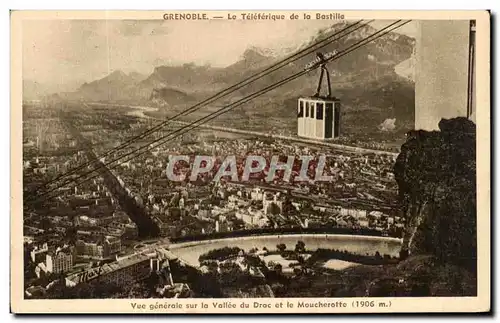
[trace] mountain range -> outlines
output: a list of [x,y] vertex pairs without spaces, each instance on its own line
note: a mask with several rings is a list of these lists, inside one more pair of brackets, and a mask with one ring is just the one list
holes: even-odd
[[[166,109],[203,99],[237,83],[283,58],[272,55],[265,49],[250,47],[241,56],[240,60],[231,65],[224,67],[199,66],[193,63],[176,66],[157,66],[149,76],[133,73],[127,74],[121,71],[115,71],[101,79],[82,84],[76,91],[59,93],[60,97],[67,100],[79,100],[144,104],[155,105]],[[380,123],[389,118],[396,118],[396,124],[412,123],[414,116],[414,86],[410,71],[414,67],[411,63],[415,40],[405,35],[391,32],[329,63],[327,68],[331,71],[333,94],[341,99],[347,109],[371,110],[376,112],[376,121]],[[311,71],[304,76],[272,91],[255,101],[254,106],[259,107],[258,115],[266,114],[266,108],[259,103],[271,100],[280,103],[276,112],[276,105],[269,113],[278,116],[295,118],[295,103],[297,97],[314,94],[318,81],[319,71]],[[295,61],[232,94],[232,98],[247,95],[304,69],[305,65],[314,59],[316,55],[312,54]],[[368,24],[358,30],[339,40],[322,48],[321,52],[341,51],[377,31]],[[298,50],[328,37],[346,26],[346,23],[338,23],[329,28],[319,31],[317,35],[302,45]]]

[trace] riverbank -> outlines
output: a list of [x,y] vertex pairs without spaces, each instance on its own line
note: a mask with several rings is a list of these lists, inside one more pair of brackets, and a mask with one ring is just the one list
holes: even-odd
[[226,247],[237,247],[247,251],[254,248],[263,249],[274,250],[278,244],[285,244],[288,249],[293,249],[298,241],[303,241],[309,250],[326,249],[335,249],[361,255],[375,255],[377,252],[382,255],[386,254],[392,257],[398,257],[401,246],[401,240],[397,238],[387,237],[352,235],[322,234],[288,234],[284,235],[275,235],[255,236],[186,242],[169,244],[170,251],[191,264],[199,264],[199,256],[213,249],[220,249]]

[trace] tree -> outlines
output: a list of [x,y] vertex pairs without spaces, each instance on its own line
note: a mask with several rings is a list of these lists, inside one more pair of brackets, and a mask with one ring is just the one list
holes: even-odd
[[172,197],[169,203],[170,206],[177,207],[179,206],[180,196],[178,193],[175,193]]
[[177,207],[170,207],[168,210],[169,217],[173,220],[180,220],[181,218],[181,210]]
[[201,262],[205,260],[224,260],[236,256],[243,251],[241,248],[237,247],[225,247],[223,248],[215,249],[211,250],[206,253],[199,256],[199,261]]
[[283,243],[279,244],[276,247],[278,251],[282,253],[283,252],[286,250],[286,245]]
[[219,266],[217,262],[215,261],[204,261],[202,264],[206,266],[207,266],[208,272],[212,274],[216,274],[218,272],[219,268]]
[[295,247],[295,252],[300,253],[306,252],[305,251],[305,243],[302,241],[298,241]]
[[282,213],[287,216],[292,216],[297,214],[298,213],[297,210],[293,204],[289,193],[285,196],[285,199],[283,203],[283,209]]
[[307,213],[313,213],[315,212],[310,201],[308,200],[304,200],[301,206],[301,212],[302,214]]
[[283,268],[281,264],[279,263],[278,263],[274,266],[273,270],[278,274],[282,274],[283,270]]
[[244,263],[247,267],[247,271],[251,269],[249,268],[256,268],[261,269],[265,267],[265,264],[258,256],[250,254],[248,254],[244,256]]
[[49,230],[53,228],[53,226],[52,222],[48,216],[45,216],[40,219],[40,223],[39,225],[42,230]]
[[214,205],[215,206],[220,206],[222,199],[218,196],[212,196],[210,200],[210,204]]
[[149,298],[151,294],[151,290],[150,290],[145,286],[139,283],[135,283],[137,284],[132,284],[132,285],[128,290],[128,298],[134,298],[132,299],[143,298]]
[[78,236],[77,233],[77,228],[73,226],[67,228],[65,233],[65,237],[68,241],[70,244],[74,245],[76,241]]
[[281,213],[281,209],[280,208],[276,203],[272,202],[271,202],[268,207],[267,209],[267,213],[273,215],[277,215]]
[[298,264],[300,267],[301,273],[305,275],[307,275],[309,272],[309,265],[308,263],[303,256],[298,256],[297,258]]

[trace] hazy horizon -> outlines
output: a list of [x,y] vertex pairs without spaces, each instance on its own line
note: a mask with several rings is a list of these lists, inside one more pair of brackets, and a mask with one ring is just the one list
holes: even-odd
[[[255,47],[273,51],[279,56],[291,51],[307,42],[320,30],[337,23],[337,21],[321,20],[291,20],[271,22],[265,21],[178,21],[148,20],[144,21],[104,20],[26,20],[23,25],[23,79],[36,82],[49,87],[54,91],[67,91],[85,82],[90,82],[104,77],[114,71],[120,70],[126,73],[135,72],[147,75],[153,72],[154,67],[162,65],[181,65],[187,63],[224,67],[237,62],[248,48]],[[410,23],[397,31],[411,37],[415,36],[415,23]],[[377,29],[387,25],[389,21],[376,21],[370,24]]]

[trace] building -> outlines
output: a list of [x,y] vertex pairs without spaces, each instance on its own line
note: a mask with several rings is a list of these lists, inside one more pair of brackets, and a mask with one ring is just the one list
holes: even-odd
[[340,136],[340,100],[335,98],[309,97],[305,97],[298,100],[298,113],[297,117],[298,131],[298,136],[313,139],[332,139]]
[[365,210],[357,209],[345,208],[341,208],[340,213],[340,215],[345,216],[351,216],[357,219],[365,219],[367,216],[367,211]]
[[76,250],[76,254],[79,256],[89,257],[93,258],[97,258],[99,259],[103,258],[103,247],[97,243],[87,243],[82,240],[77,240],[75,243]]
[[78,222],[79,220],[79,224],[85,226],[97,226],[98,224],[98,220],[94,218],[83,215],[84,216],[80,216]]
[[240,219],[241,220],[247,225],[253,227],[264,227],[268,225],[269,221],[269,220],[267,216],[263,214],[263,212],[259,210],[255,210],[250,207],[249,208],[245,210],[237,211],[235,214],[236,218]]
[[279,213],[281,213],[283,209],[283,201],[279,199],[279,193],[273,195],[272,199],[267,199],[267,194],[263,194],[263,201],[262,199],[264,214],[267,215],[271,205],[273,204],[277,206],[279,209]]
[[96,219],[97,223],[97,225],[102,226],[103,226],[107,225],[111,223],[115,220],[114,216],[104,216]]
[[126,237],[130,239],[135,238],[138,236],[138,229],[136,224],[134,223],[129,223],[125,225],[124,230],[124,237]]
[[358,221],[358,225],[363,228],[367,228],[369,227],[369,223],[368,219],[359,219]]
[[262,200],[263,198],[264,193],[263,190],[257,187],[251,190],[250,196],[251,200]]
[[229,232],[233,230],[230,223],[224,219],[223,220],[220,216],[218,221],[217,219],[215,222],[215,232]]
[[51,252],[46,255],[46,260],[45,267],[46,272],[53,273],[63,273],[68,271],[72,269],[75,255],[75,251],[73,247],[68,247],[63,249],[59,249],[54,252]]
[[30,253],[31,260],[36,264],[37,264],[45,260],[46,256],[48,252],[48,245],[49,244],[45,243],[40,247],[36,246]]
[[103,255],[104,257],[108,257],[116,254],[120,252],[121,252],[121,240],[119,237],[111,236],[107,236],[104,238],[103,247]]
[[415,130],[438,130],[438,123],[443,118],[467,117],[474,121],[476,99],[475,101],[476,74],[475,69],[475,21],[463,20],[422,20],[418,22],[418,33],[416,39],[415,96]]
[[67,278],[76,284],[84,282],[92,282],[99,283],[99,281],[112,282],[119,284],[124,284],[143,279],[149,276],[153,267],[153,262],[151,261],[156,255],[142,254],[135,254],[129,257],[110,263],[109,263],[97,268],[92,268],[82,273],[76,274]]

